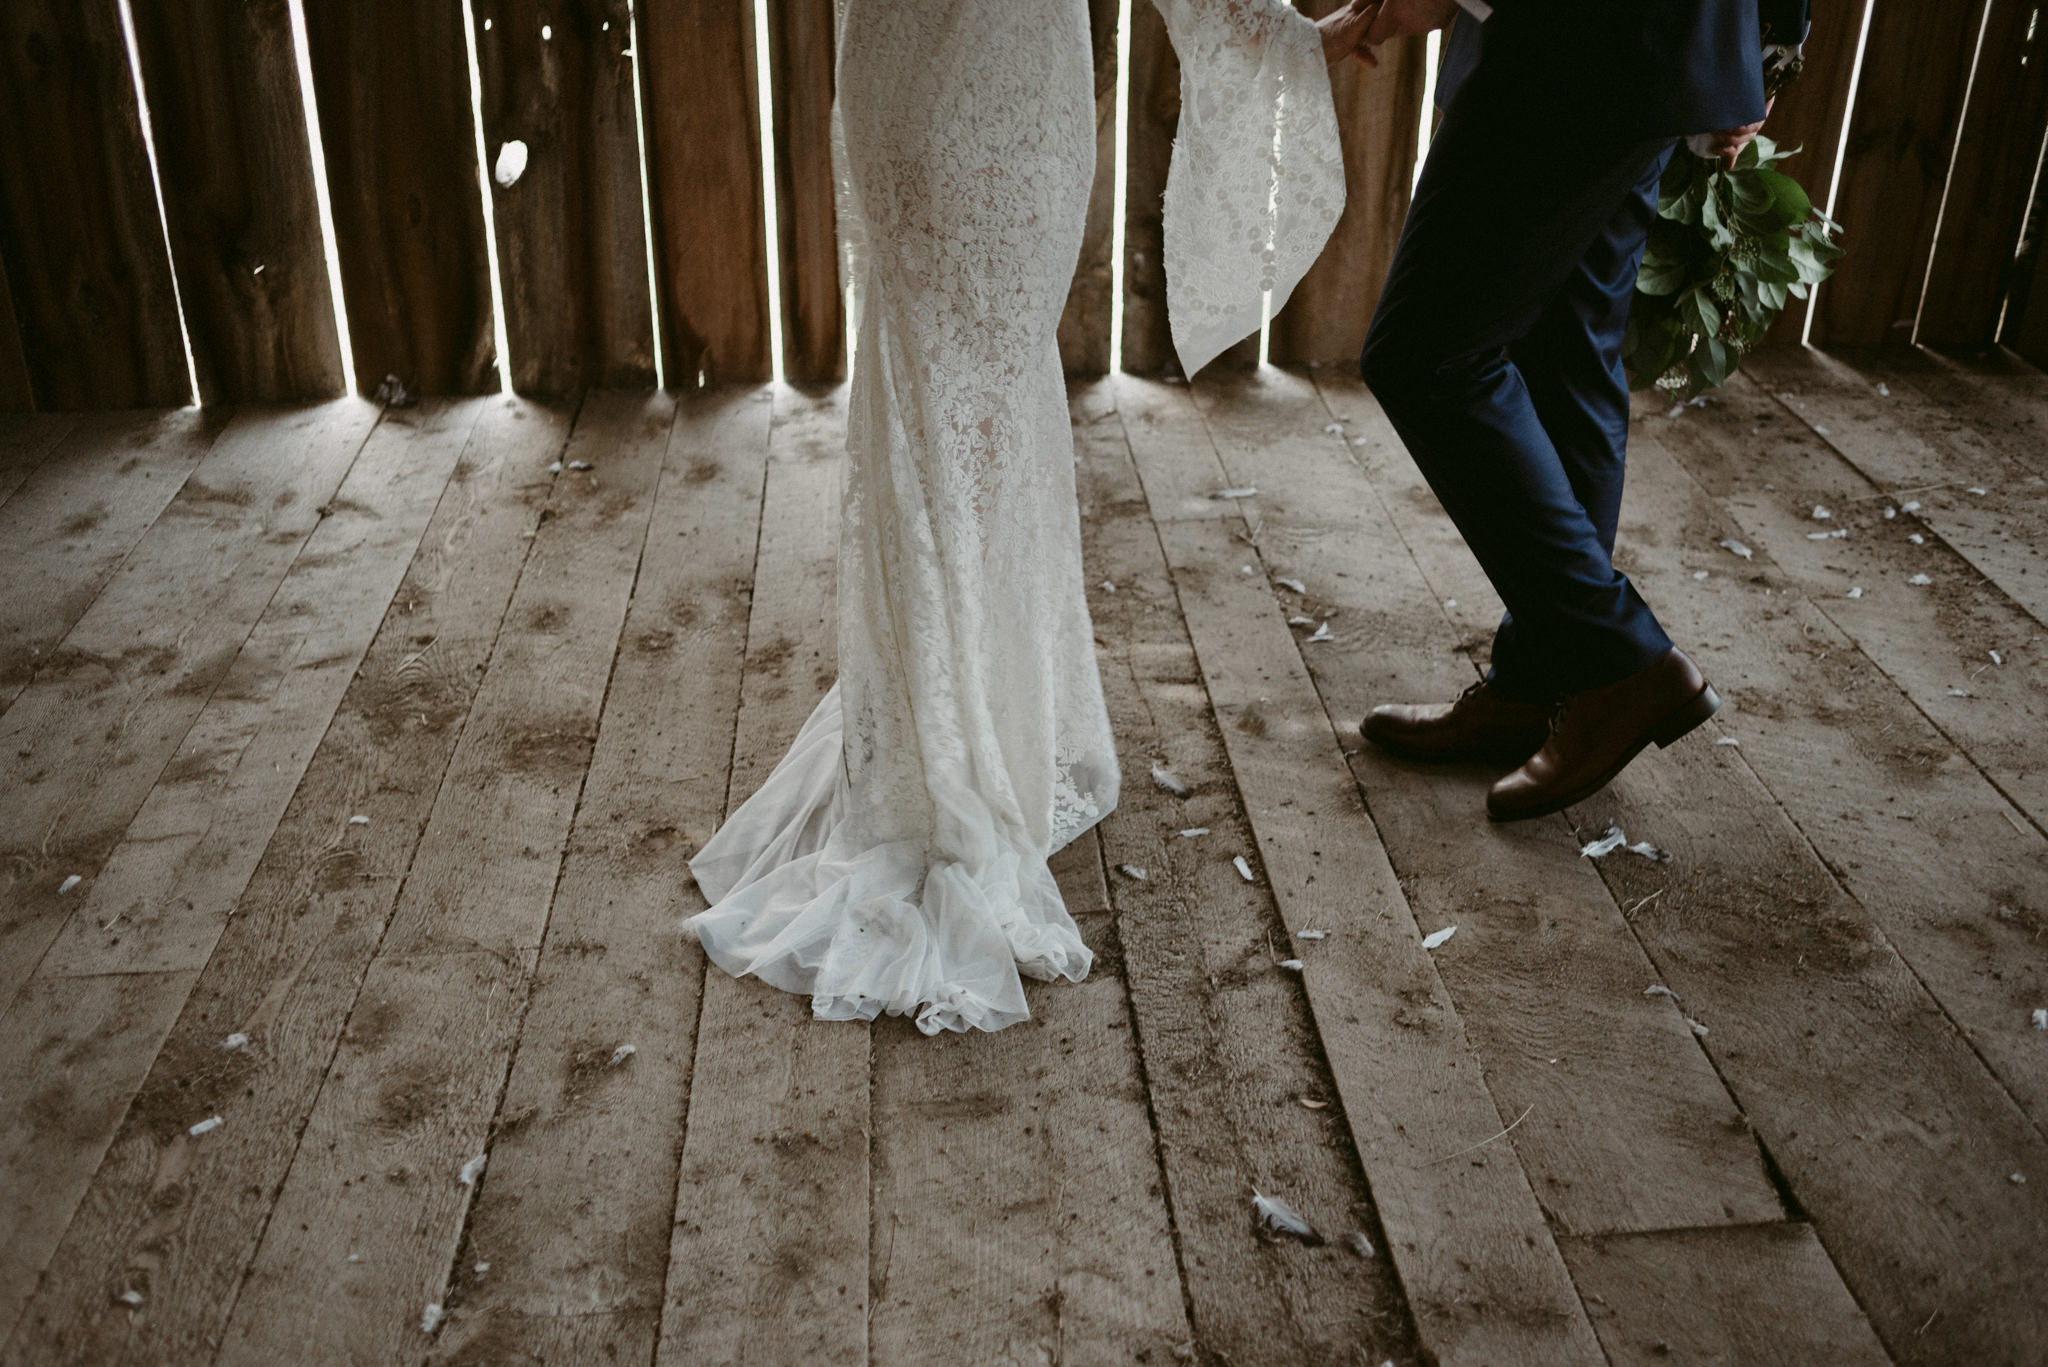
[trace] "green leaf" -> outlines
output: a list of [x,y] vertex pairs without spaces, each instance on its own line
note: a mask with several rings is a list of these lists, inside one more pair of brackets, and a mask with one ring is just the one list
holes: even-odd
[[1717,337],[1707,337],[1694,357],[1697,370],[1710,387],[1718,387],[1725,383],[1733,368],[1734,357],[1730,351]]
[[1783,223],[1788,226],[1802,223],[1808,218],[1812,208],[1810,198],[1799,184],[1788,175],[1765,168],[1760,168],[1753,173],[1755,182],[1768,192]]
[[1701,204],[1701,223],[1708,231],[1708,240],[1715,249],[1725,250],[1734,244],[1736,233],[1725,223],[1718,195],[1709,195]]
[[1701,336],[1711,338],[1719,331],[1721,323],[1720,309],[1715,301],[1702,289],[1695,287],[1690,296],[1697,328]]
[[1635,287],[1643,294],[1654,296],[1665,296],[1674,294],[1686,285],[1688,273],[1683,262],[1655,260],[1646,254]]
[[1759,252],[1753,264],[1754,275],[1761,281],[1788,284],[1801,278],[1801,269],[1788,252],[1777,252],[1766,249]]

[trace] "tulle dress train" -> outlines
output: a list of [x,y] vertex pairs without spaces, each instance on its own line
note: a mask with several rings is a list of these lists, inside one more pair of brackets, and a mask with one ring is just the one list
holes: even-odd
[[[1021,978],[1081,980],[1092,962],[1046,860],[1116,806],[1119,776],[1085,601],[1073,450],[1056,329],[1078,259],[1094,165],[1096,107],[1085,0],[846,0],[841,14],[838,99],[843,138],[841,226],[858,301],[839,561],[838,678],[776,768],[690,861],[709,908],[684,923],[720,968],[810,996],[821,1020],[911,1014],[922,1031],[999,1029],[1029,1017]],[[1344,173],[1315,27],[1280,0],[1170,0],[1161,6],[1183,64],[1183,119],[1168,186],[1169,312],[1188,374],[1256,327],[1269,289],[1277,307],[1315,256],[1342,206]]]

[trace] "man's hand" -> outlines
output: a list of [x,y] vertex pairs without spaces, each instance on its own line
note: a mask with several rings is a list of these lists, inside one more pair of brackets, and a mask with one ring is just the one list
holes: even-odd
[[1392,38],[1426,33],[1448,26],[1458,14],[1459,7],[1455,0],[1384,0],[1363,41],[1368,47],[1375,47]]
[[1377,65],[1377,60],[1370,47],[1363,45],[1369,29],[1378,16],[1381,6],[1368,0],[1350,1],[1318,22],[1326,63],[1333,66],[1346,58],[1355,56],[1368,65]]
[[[1702,159],[1720,160],[1724,171],[1732,171],[1741,153],[1758,134],[1763,126],[1762,121],[1735,129],[1690,135],[1685,139],[1689,150]],[[1775,97],[1766,100],[1766,120],[1774,106]]]
[[1686,140],[1689,150],[1702,159],[1719,161],[1724,171],[1732,171],[1741,153],[1755,139],[1764,124],[1760,121],[1734,129],[1689,135]]

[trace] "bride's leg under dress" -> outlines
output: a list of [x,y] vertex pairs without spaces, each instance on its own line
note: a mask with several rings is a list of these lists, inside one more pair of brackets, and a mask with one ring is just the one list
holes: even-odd
[[839,679],[775,771],[691,862],[711,907],[687,923],[720,967],[811,996],[821,1019],[915,1012],[920,1029],[998,1029],[1028,1016],[1019,977],[1081,979],[1091,963],[1045,860],[1115,805],[1118,777],[1084,598],[1071,438],[1055,333],[1078,254],[1093,163],[1093,92],[1085,7],[1068,0],[849,0],[839,68],[862,302],[849,420],[849,464],[840,546]]

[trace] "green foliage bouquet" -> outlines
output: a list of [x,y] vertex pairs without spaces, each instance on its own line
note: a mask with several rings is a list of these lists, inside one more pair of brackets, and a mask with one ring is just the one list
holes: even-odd
[[1747,351],[1755,348],[1791,298],[1806,298],[1813,286],[1828,276],[1844,250],[1833,240],[1840,227],[1812,205],[1802,187],[1776,167],[1787,155],[1771,139],[1759,136],[1740,154],[1733,171],[1691,153],[1681,141],[1662,177],[1657,221],[1652,226],[1638,277],[1623,355],[1634,389],[1659,388],[1685,400],[1724,383]]

